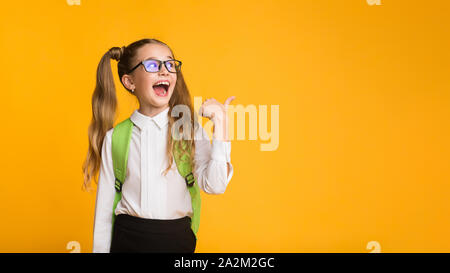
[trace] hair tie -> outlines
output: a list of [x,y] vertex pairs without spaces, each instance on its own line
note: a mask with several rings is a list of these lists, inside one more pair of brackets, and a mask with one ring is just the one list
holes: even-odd
[[120,60],[123,55],[126,48],[125,46],[121,47],[112,47],[109,51],[111,58],[117,61],[121,61]]

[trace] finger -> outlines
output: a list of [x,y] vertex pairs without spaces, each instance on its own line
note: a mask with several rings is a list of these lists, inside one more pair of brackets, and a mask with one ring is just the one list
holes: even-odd
[[203,103],[204,106],[207,106],[212,105],[217,103],[218,105],[218,103],[214,98],[210,98],[204,102]]
[[199,115],[202,117],[209,118],[207,114],[204,109],[205,105],[206,107],[205,103],[203,103],[200,108],[199,111]]
[[224,104],[224,106],[226,106],[230,104],[232,100],[233,101],[235,98],[235,96],[229,96],[231,97],[227,98]]

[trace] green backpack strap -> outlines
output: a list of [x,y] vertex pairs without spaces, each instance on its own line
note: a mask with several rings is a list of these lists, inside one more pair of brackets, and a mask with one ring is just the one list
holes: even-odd
[[112,135],[112,156],[113,166],[115,178],[115,189],[116,189],[113,207],[113,211],[112,222],[114,227],[115,215],[115,211],[116,207],[122,196],[122,186],[126,177],[127,163],[129,150],[129,146],[133,125],[132,121],[128,118],[115,126]]
[[[199,228],[200,218],[201,201],[200,194],[200,190],[197,182],[192,172],[192,161],[190,151],[190,147],[186,148],[187,143],[184,141],[178,142],[178,144],[182,145],[182,149],[177,145],[177,141],[173,141],[173,153],[174,157],[177,167],[178,171],[183,178],[185,178],[186,184],[189,191],[191,197],[191,201],[193,212],[193,216],[191,219],[191,227],[196,237],[197,237],[197,232]],[[186,149],[186,153],[182,154],[184,148]]]

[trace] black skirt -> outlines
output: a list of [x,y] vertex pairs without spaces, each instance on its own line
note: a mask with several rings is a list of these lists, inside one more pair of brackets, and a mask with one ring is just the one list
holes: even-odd
[[114,222],[110,253],[136,252],[181,253],[194,253],[196,245],[196,238],[191,228],[191,218],[187,216],[177,219],[162,220],[160,219],[146,219],[124,214],[118,214]]

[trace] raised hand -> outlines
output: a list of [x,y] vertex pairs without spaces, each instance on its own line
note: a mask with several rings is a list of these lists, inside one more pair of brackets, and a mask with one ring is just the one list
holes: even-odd
[[228,141],[228,127],[227,112],[228,106],[231,102],[231,101],[235,99],[235,96],[230,96],[225,100],[224,104],[219,103],[216,99],[212,98],[206,99],[202,104],[199,110],[199,115],[207,118],[211,120],[214,124],[214,128],[213,137],[221,140]]

